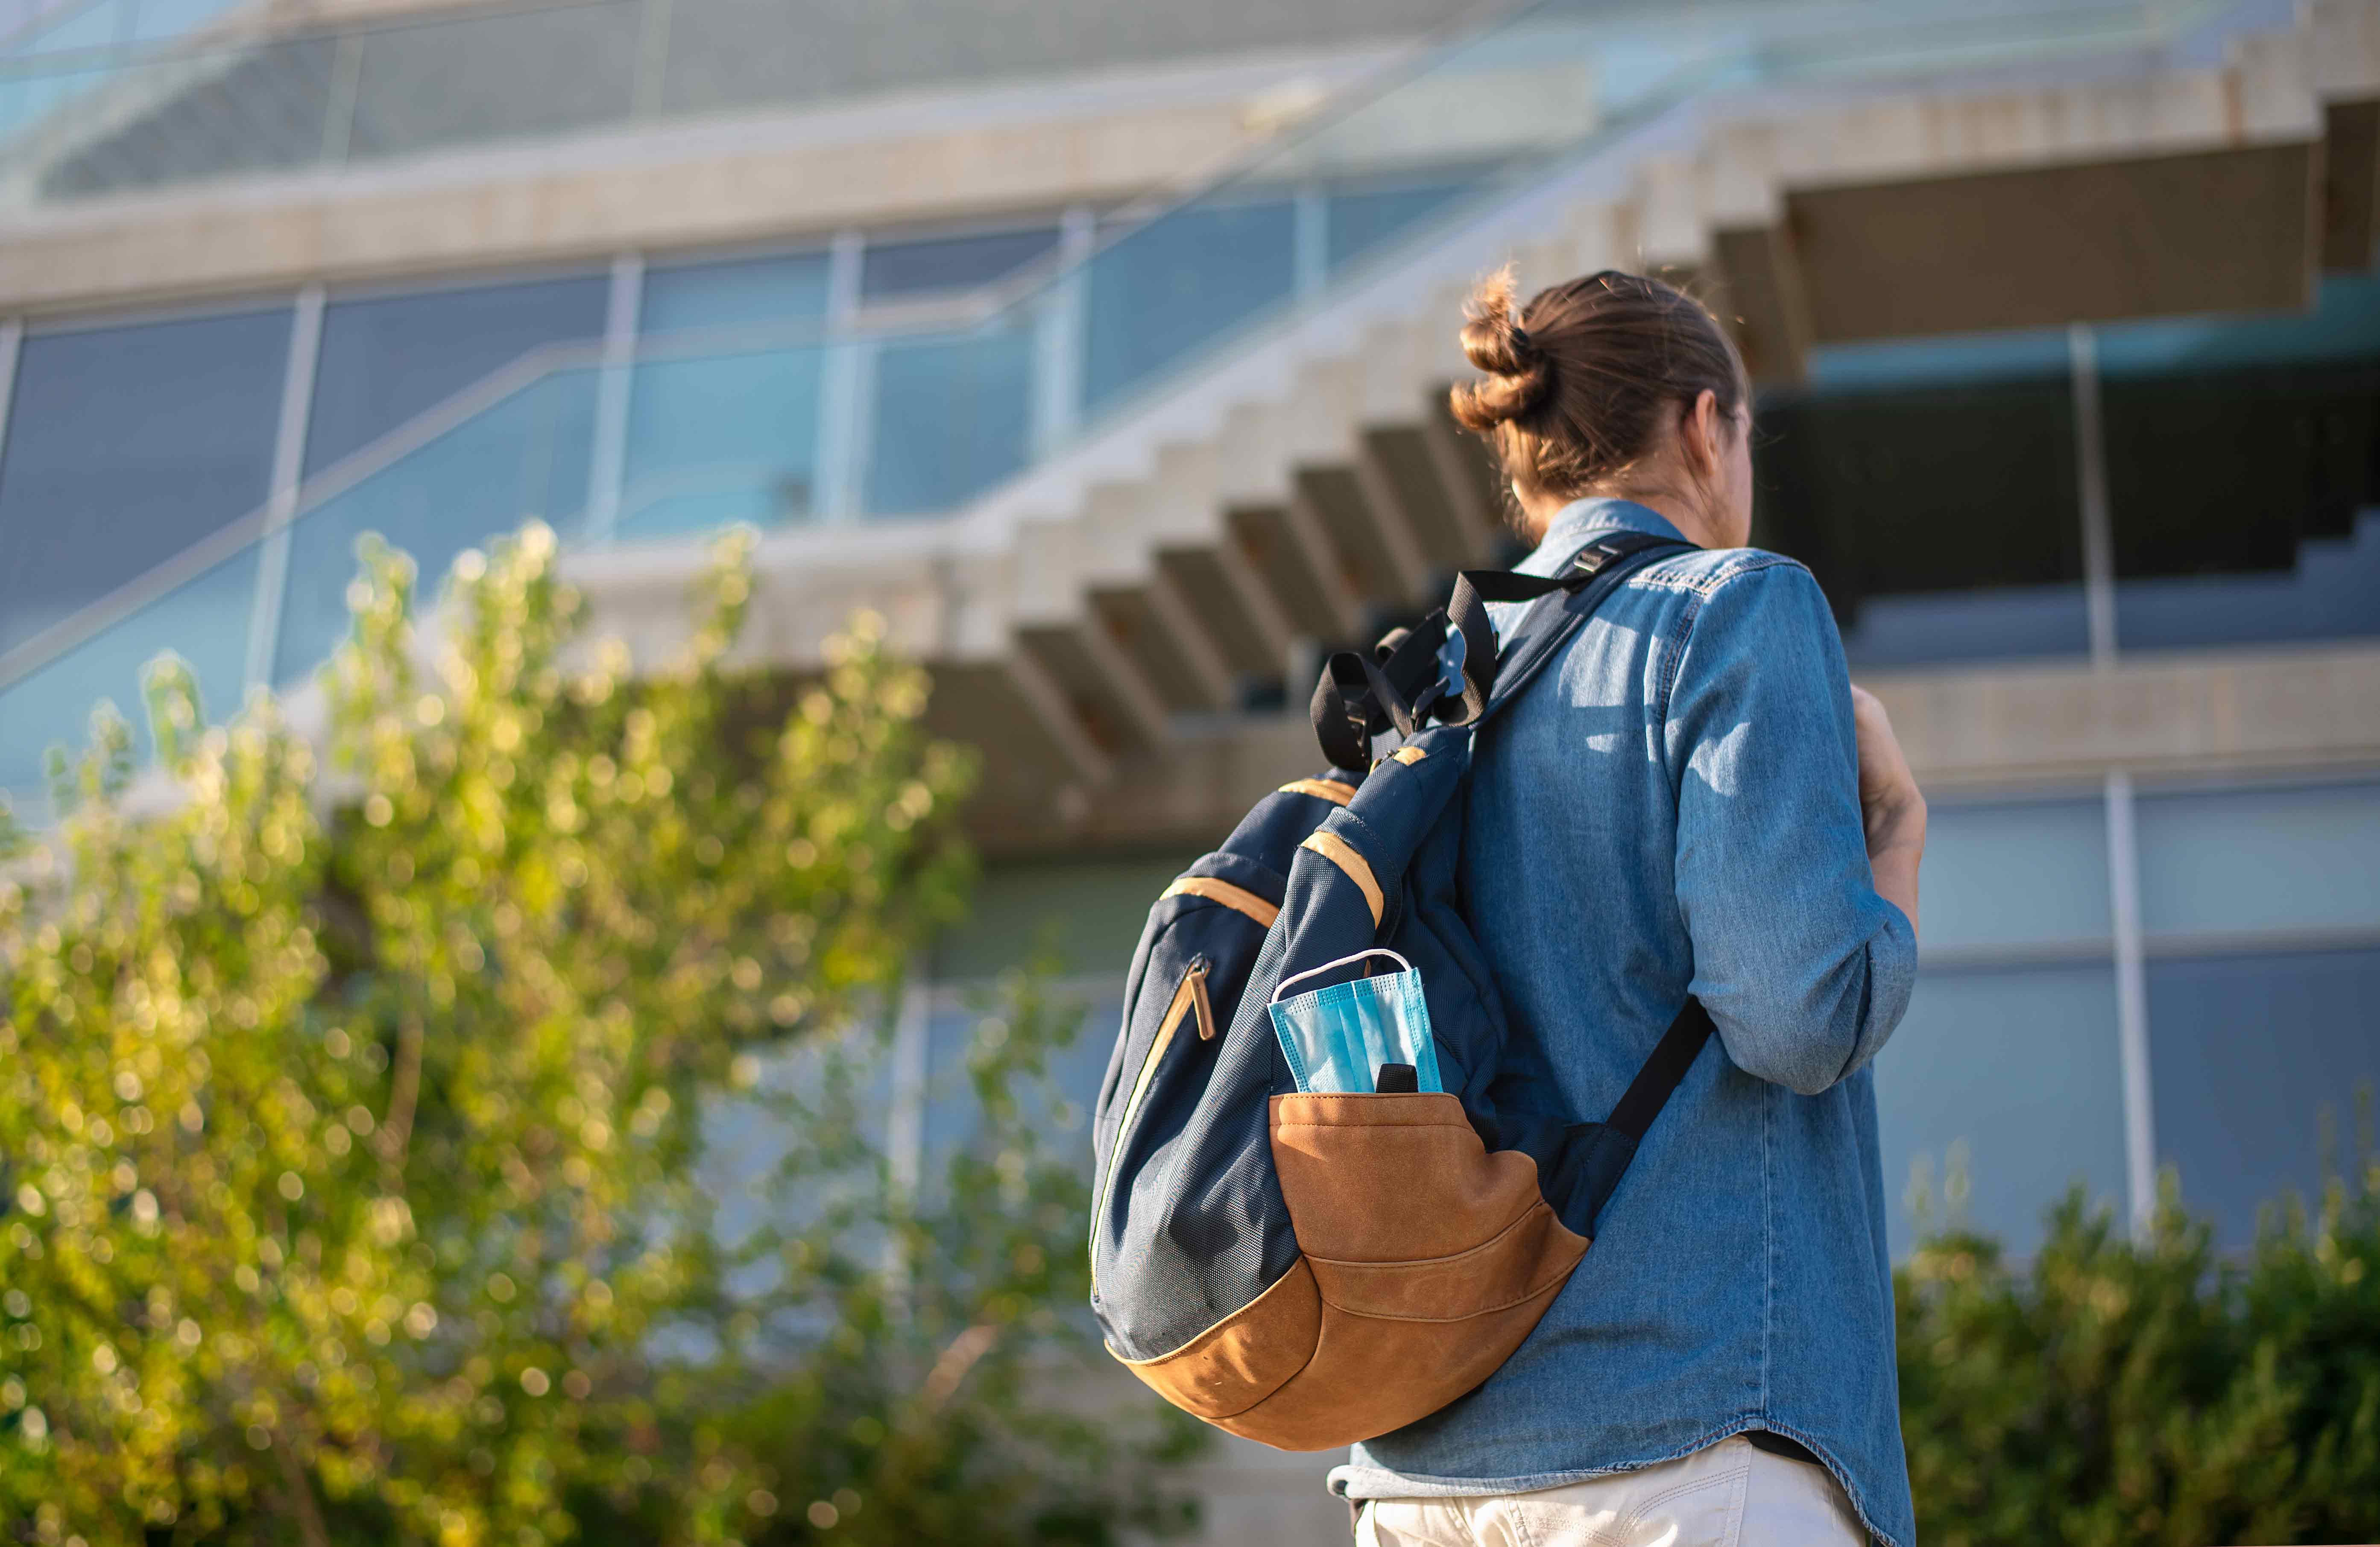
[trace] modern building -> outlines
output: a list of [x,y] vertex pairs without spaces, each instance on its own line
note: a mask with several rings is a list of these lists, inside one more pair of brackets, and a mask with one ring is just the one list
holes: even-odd
[[[1145,904],[1260,794],[1316,763],[1301,704],[1320,649],[1369,637],[1506,546],[1486,464],[1443,416],[1460,297],[1475,274],[1511,257],[1529,285],[1613,264],[1689,277],[1735,325],[1760,386],[1760,541],[1807,560],[1832,596],[1855,673],[1886,699],[1934,803],[1918,999],[1877,1066],[1888,1172],[2023,1250],[2066,1186],[2138,1214],[2165,1166],[2238,1244],[2264,1199],[2313,1188],[2356,1148],[2351,1093],[2380,1063],[2380,0],[1560,0],[1482,11],[1441,0],[1305,0],[1132,8],[1077,0],[894,0],[839,8],[740,0],[28,1],[0,56],[0,784],[40,813],[42,754],[166,647],[191,659],[218,712],[258,685],[298,691],[340,632],[356,536],[378,529],[437,574],[456,552],[535,514],[554,525],[603,625],[650,646],[673,626],[710,531],[760,526],[756,658],[798,673],[853,606],[874,606],[935,676],[941,725],[986,749],[981,922],[945,941],[908,1022],[929,1069],[955,1056],[965,989],[1053,920],[1104,1033]],[[1322,1541],[1340,1527],[1312,1466],[1233,1452],[1210,1476],[1214,1541]]]

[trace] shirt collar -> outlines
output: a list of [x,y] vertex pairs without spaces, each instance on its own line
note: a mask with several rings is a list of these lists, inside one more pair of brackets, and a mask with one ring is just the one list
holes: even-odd
[[1616,498],[1591,498],[1572,502],[1555,514],[1532,556],[1559,562],[1585,546],[1599,533],[1616,529],[1633,530],[1684,541],[1683,536],[1668,519],[1645,505]]

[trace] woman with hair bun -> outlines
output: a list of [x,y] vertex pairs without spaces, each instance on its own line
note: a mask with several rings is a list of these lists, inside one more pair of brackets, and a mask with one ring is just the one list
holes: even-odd
[[1483,379],[1454,389],[1451,410],[1499,458],[1535,574],[1553,574],[1598,536],[1626,527],[1696,545],[1633,573],[1477,741],[1469,785],[1462,878],[1466,913],[1489,958],[1513,1034],[1500,1084],[1573,1121],[1608,1112],[1690,993],[1710,1011],[1719,1046],[1698,1057],[1599,1218],[1597,1239],[1526,1341],[1486,1384],[1426,1420],[1355,1447],[1331,1486],[1361,1505],[1356,1536],[1374,1546],[1828,1547],[1869,1540],[1913,1547],[1913,1522],[1898,1418],[1892,1296],[1870,1063],[1904,1012],[1915,976],[1918,870],[1927,810],[1879,704],[1851,683],[1827,599],[1802,564],[1753,548],[1750,388],[1733,344],[1701,305],[1653,278],[1609,271],[1552,286],[1517,308],[1509,272],[1481,284],[1461,338]]

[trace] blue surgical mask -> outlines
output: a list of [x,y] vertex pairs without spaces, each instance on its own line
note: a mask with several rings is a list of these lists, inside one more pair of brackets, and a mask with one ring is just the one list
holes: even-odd
[[[1382,1064],[1412,1065],[1420,1092],[1442,1091],[1430,1021],[1420,976],[1404,958],[1392,951],[1372,950],[1341,959],[1282,980],[1269,1009],[1282,1051],[1301,1093],[1374,1093]],[[1336,984],[1283,1000],[1280,995],[1295,984],[1377,956],[1394,961],[1402,971]]]

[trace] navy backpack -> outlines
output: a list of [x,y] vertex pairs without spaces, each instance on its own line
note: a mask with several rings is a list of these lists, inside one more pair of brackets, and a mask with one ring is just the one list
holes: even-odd
[[[1130,970],[1123,1024],[1097,1101],[1091,1300],[1111,1353],[1173,1404],[1227,1431],[1288,1450],[1335,1448],[1411,1424],[1483,1383],[1526,1336],[1588,1248],[1599,1211],[1712,1026],[1690,998],[1613,1111],[1601,1122],[1551,1108],[1548,1082],[1529,1075],[1534,1050],[1512,1043],[1490,970],[1463,915],[1457,875],[1472,740],[1629,573],[1689,545],[1621,532],[1593,542],[1552,578],[1467,571],[1445,610],[1384,641],[1375,657],[1334,655],[1313,698],[1313,719],[1331,770],[1281,786],[1153,905]],[[1500,648],[1485,603],[1532,601]],[[1373,747],[1392,730],[1401,744],[1375,762]]]

